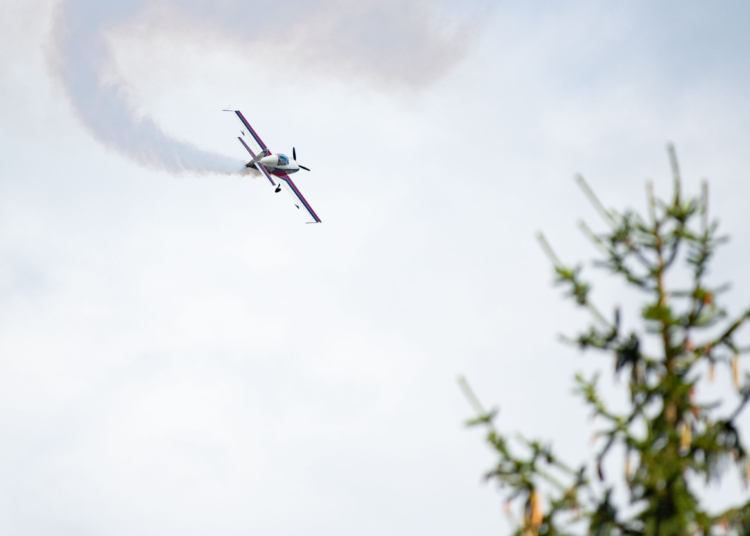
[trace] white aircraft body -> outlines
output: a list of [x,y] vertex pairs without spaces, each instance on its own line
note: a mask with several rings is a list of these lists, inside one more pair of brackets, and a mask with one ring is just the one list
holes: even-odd
[[241,135],[238,139],[251,156],[252,160],[246,164],[246,167],[255,169],[268,179],[275,188],[275,192],[280,192],[282,187],[293,196],[295,205],[298,209],[306,211],[310,219],[307,223],[321,223],[320,219],[291,179],[290,175],[302,169],[310,171],[307,167],[299,165],[296,160],[296,149],[293,148],[293,154],[292,159],[283,154],[273,155],[239,110],[224,110],[234,113],[242,124]]

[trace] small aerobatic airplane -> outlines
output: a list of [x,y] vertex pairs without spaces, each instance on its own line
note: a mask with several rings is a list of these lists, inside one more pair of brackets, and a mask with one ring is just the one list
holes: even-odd
[[241,123],[241,135],[238,139],[251,156],[252,160],[246,164],[246,167],[255,169],[268,179],[275,188],[275,192],[280,192],[283,186],[293,197],[295,205],[298,209],[303,209],[309,214],[310,220],[306,223],[321,223],[320,219],[291,179],[290,175],[302,169],[310,171],[307,167],[299,165],[296,161],[296,149],[293,148],[293,154],[292,159],[283,154],[273,155],[239,110],[224,110],[235,114]]

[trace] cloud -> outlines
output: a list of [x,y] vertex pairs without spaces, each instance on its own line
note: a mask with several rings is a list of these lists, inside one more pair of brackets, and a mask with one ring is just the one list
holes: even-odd
[[50,65],[80,119],[96,139],[142,165],[174,173],[233,173],[242,168],[242,163],[173,138],[151,118],[138,116],[125,81],[118,74],[108,36],[113,32],[166,33],[176,39],[202,39],[210,43],[218,40],[249,49],[261,60],[279,62],[280,80],[289,80],[296,73],[314,71],[317,75],[357,79],[378,87],[423,88],[435,82],[462,58],[476,25],[468,15],[482,9],[480,4],[460,11],[426,0],[367,0],[355,3],[332,0],[301,2],[239,1],[235,0],[178,2],[168,0],[104,2],[97,0],[66,0],[58,6],[52,33],[52,45],[49,50]]

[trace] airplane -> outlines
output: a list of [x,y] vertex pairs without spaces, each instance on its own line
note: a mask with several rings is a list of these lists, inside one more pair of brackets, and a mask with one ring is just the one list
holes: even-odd
[[310,169],[297,163],[296,158],[296,151],[294,147],[292,158],[282,154],[273,155],[260,138],[244,116],[240,110],[227,109],[223,111],[234,113],[242,125],[238,139],[251,156],[253,158],[246,164],[247,168],[255,169],[268,179],[275,188],[275,192],[279,193],[283,187],[293,196],[295,205],[298,209],[306,211],[310,219],[307,223],[321,223],[321,220],[293,182],[290,175],[302,169],[310,172]]

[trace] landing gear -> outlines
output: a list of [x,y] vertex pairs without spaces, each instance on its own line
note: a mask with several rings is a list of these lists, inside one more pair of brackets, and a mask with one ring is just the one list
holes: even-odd
[[276,189],[275,188],[275,193],[279,193],[281,190],[281,185],[278,185]]

